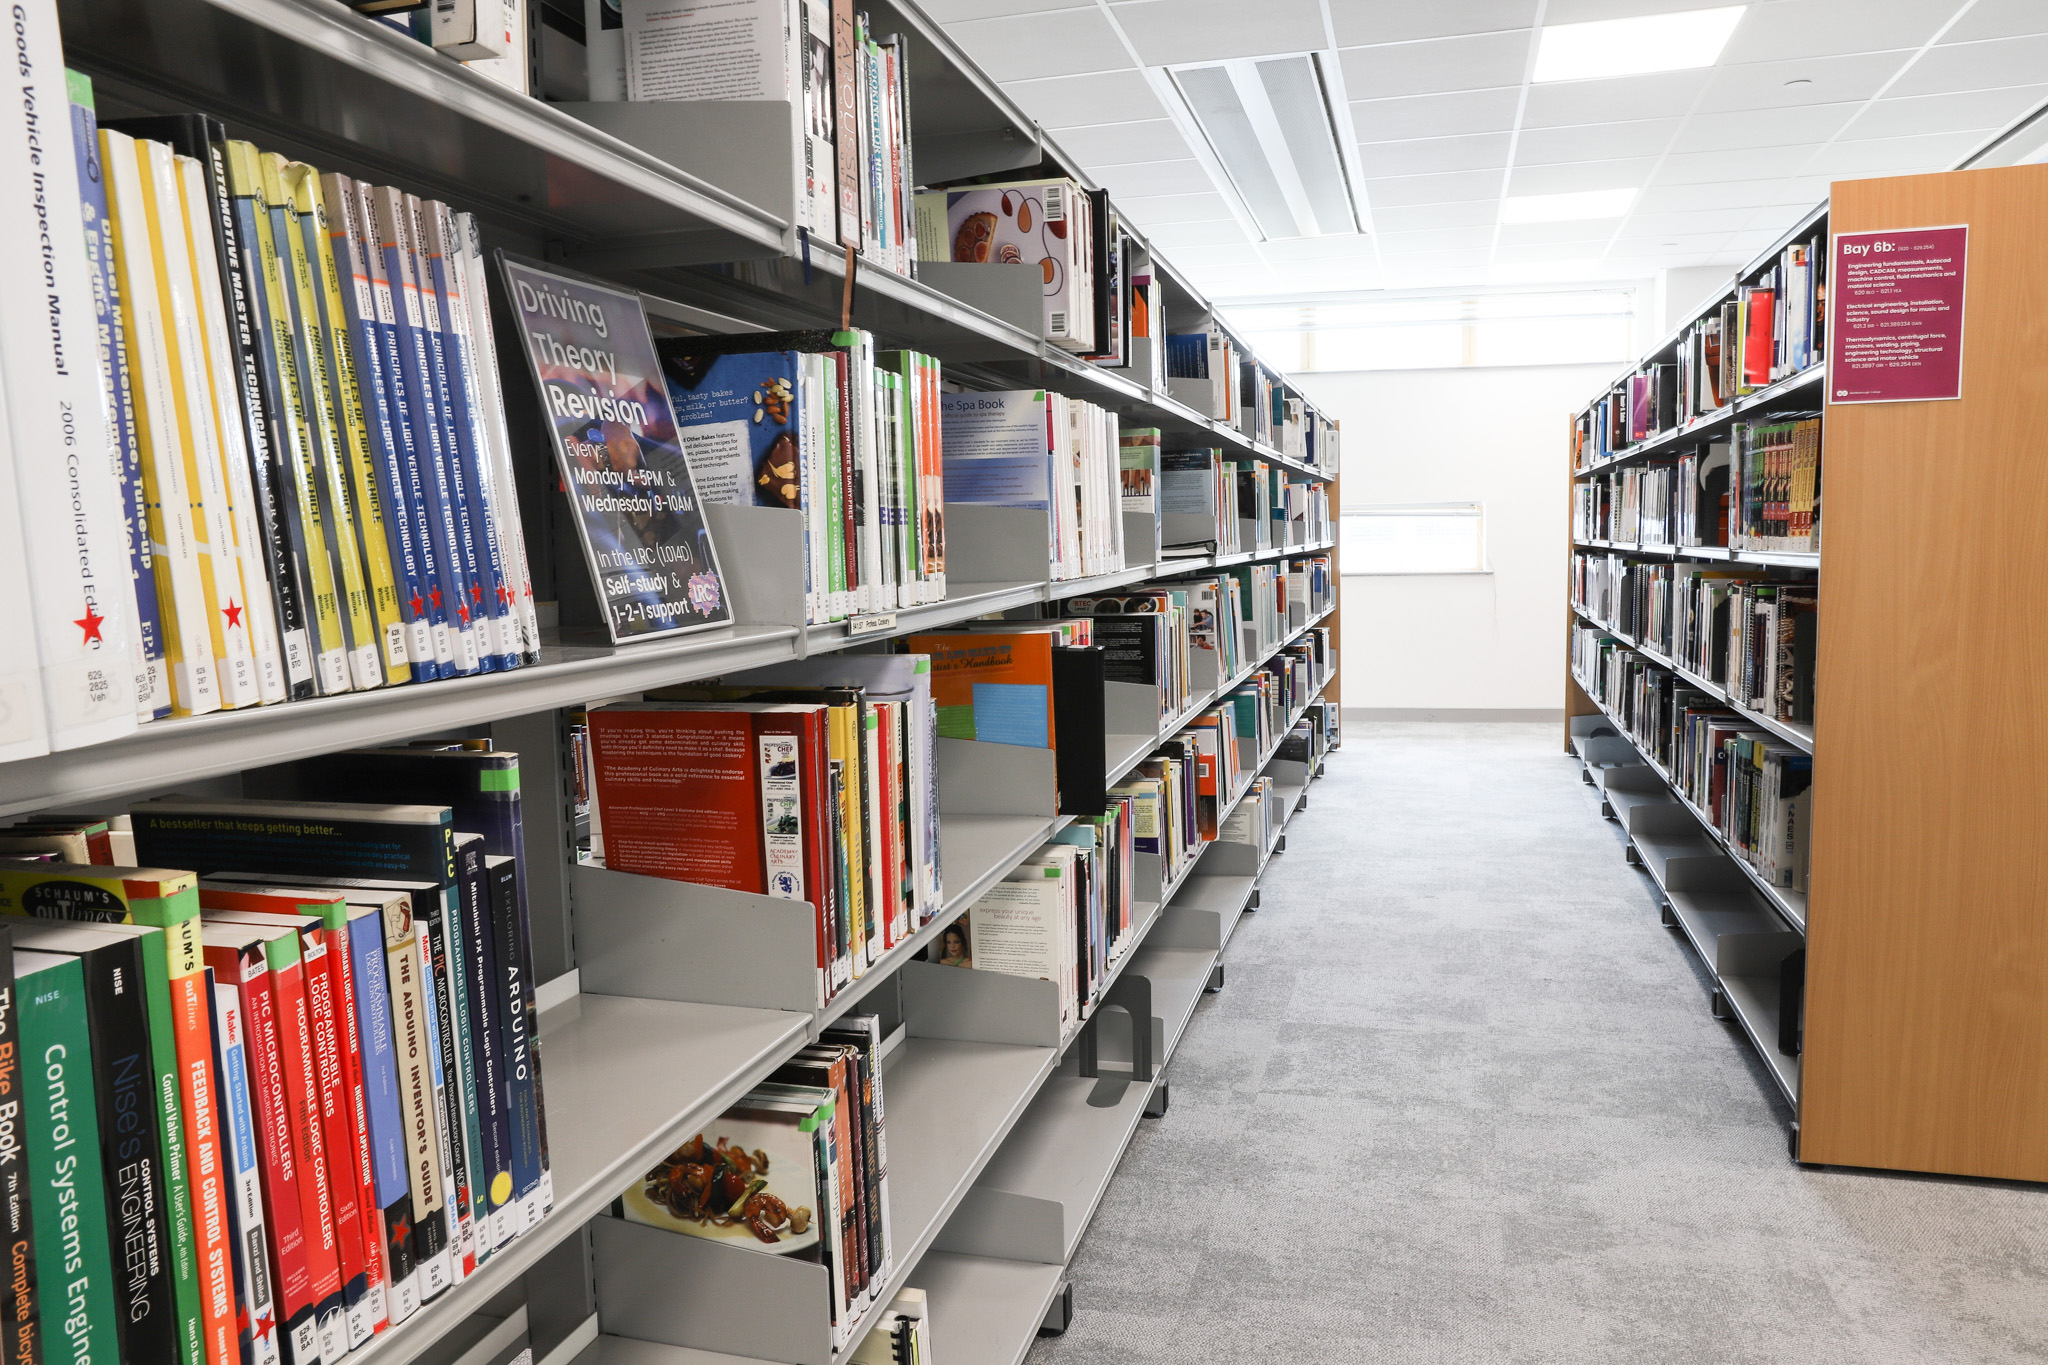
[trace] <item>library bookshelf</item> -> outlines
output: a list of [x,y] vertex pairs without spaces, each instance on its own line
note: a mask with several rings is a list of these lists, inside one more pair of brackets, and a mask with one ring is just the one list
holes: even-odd
[[[2048,415],[2035,371],[2048,280],[2027,242],[2048,206],[2048,167],[2026,166],[1837,182],[1827,202],[1737,276],[1729,290],[1759,282],[1787,244],[1819,235],[1968,225],[1960,399],[1838,404],[1826,385],[1824,359],[1599,460],[1573,453],[1573,495],[1604,470],[1705,449],[1737,423],[1803,410],[1821,415],[1825,554],[1667,544],[1663,535],[1621,542],[1576,535],[1571,555],[1617,556],[1629,565],[1713,565],[1775,584],[1820,585],[1808,723],[1761,714],[1673,653],[1670,637],[1596,613],[1568,592],[1567,636],[1591,635],[1643,685],[1619,704],[1584,668],[1568,667],[1566,742],[1663,900],[1663,917],[1697,951],[1714,983],[1713,1010],[1741,1027],[1791,1108],[1791,1154],[1799,1162],[2042,1182],[2048,1174],[2048,1038],[2040,1003],[2048,994],[2048,930],[2041,924],[2042,870],[2031,850],[2047,801],[2037,776],[2048,744],[2031,677],[2048,639],[2025,599],[2023,564],[2040,549],[2048,482],[2028,436]],[[1683,688],[1779,746],[1811,756],[1810,872],[1803,892],[1776,883],[1735,847],[1726,820],[1703,808],[1671,760],[1670,718],[1637,702],[1659,689]]]
[[[368,1365],[466,1359],[524,1339],[538,1362],[755,1360],[840,1365],[855,1349],[820,1350],[808,1311],[758,1277],[692,1316],[725,1324],[669,1345],[634,1337],[644,1299],[679,1304],[677,1289],[606,1246],[603,1212],[654,1164],[854,1007],[884,1017],[895,1272],[881,1300],[905,1285],[925,1289],[946,1360],[1015,1365],[1043,1325],[1063,1326],[1072,1307],[1065,1268],[1140,1121],[1167,1110],[1168,1069],[1203,992],[1221,987],[1224,955],[1321,766],[1266,749],[1224,806],[1227,816],[1261,775],[1273,777],[1268,847],[1210,844],[1177,873],[1140,865],[1142,904],[1110,989],[1132,1026],[1091,1025],[1063,1037],[997,973],[951,972],[914,959],[946,924],[1068,822],[1004,791],[994,770],[941,788],[944,909],[821,1009],[779,990],[794,962],[759,962],[716,979],[632,935],[636,912],[687,918],[714,912],[684,887],[657,909],[635,908],[616,874],[578,862],[570,711],[600,701],[843,649],[858,642],[847,624],[809,625],[786,611],[791,565],[733,535],[719,545],[739,624],[641,645],[603,646],[570,629],[549,632],[537,663],[509,672],[147,724],[129,739],[0,766],[0,815],[176,791],[235,794],[250,767],[427,736],[485,738],[518,754],[550,1127],[553,1212],[419,1312],[347,1355]],[[1158,427],[1166,450],[1213,448],[1327,486],[1336,450],[1312,464],[1174,396],[1166,374],[1093,365],[1043,341],[1037,319],[935,271],[931,282],[856,264],[804,238],[786,201],[758,193],[742,147],[706,144],[687,167],[481,76],[328,0],[106,0],[60,0],[67,61],[93,77],[103,118],[199,109],[226,120],[231,135],[475,211],[488,246],[561,263],[641,293],[657,330],[725,332],[852,324],[939,358],[947,380],[975,389],[1042,387],[1113,409],[1126,427]],[[875,29],[907,35],[918,168],[933,180],[1040,167],[1091,182],[910,0],[877,0]],[[861,644],[1217,568],[1335,554],[1333,538],[1189,558],[1131,546],[1122,572],[1053,582],[1049,574],[975,571],[981,546],[956,545],[945,598],[863,626]],[[592,591],[557,491],[538,413],[508,411],[536,590],[569,623]],[[1113,781],[1286,646],[1335,621],[1335,573],[1325,604],[1284,628],[1235,678],[1198,680],[1194,704],[1166,722],[1111,734],[1105,762]],[[1207,300],[1126,224],[1174,327],[1221,326]],[[1329,687],[1327,671],[1289,718],[1291,726]]]

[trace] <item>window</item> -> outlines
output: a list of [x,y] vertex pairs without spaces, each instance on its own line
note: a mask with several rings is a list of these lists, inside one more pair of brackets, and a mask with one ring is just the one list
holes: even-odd
[[1634,288],[1612,286],[1446,293],[1289,303],[1264,303],[1228,309],[1228,317],[1256,352],[1290,373],[1329,371],[1548,365],[1610,362],[1624,365],[1633,354],[1637,298]]
[[1340,561],[1343,574],[1461,574],[1486,572],[1483,506],[1475,502],[1446,503],[1386,504],[1342,512],[1340,523]]

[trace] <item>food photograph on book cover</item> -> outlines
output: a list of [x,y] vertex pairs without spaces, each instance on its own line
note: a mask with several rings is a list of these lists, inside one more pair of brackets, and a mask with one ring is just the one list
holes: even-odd
[[731,1241],[780,1255],[806,1250],[819,1242],[816,1211],[819,1205],[810,1121],[797,1113],[744,1107],[735,1108],[673,1153],[623,1196],[627,1220],[713,1240]]
[[614,644],[731,622],[732,618],[709,528],[704,521],[689,461],[684,454],[658,360],[638,297],[580,277],[567,276],[500,253],[499,260],[554,448]]

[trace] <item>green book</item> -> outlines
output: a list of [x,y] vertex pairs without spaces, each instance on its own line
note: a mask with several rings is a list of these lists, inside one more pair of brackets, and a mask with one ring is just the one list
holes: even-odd
[[45,1360],[54,1365],[119,1359],[113,1273],[108,1241],[105,1191],[100,1169],[100,1133],[95,1113],[84,975],[79,959],[29,951],[14,952],[23,1057],[23,1095],[38,1273],[37,1304],[44,1331]]

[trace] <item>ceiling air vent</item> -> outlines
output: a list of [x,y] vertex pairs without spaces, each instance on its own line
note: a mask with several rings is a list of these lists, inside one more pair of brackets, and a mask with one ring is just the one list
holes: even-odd
[[1364,218],[1356,201],[1351,128],[1333,53],[1316,53],[1169,67],[1165,71],[1186,115],[1200,135],[1196,151],[1248,213],[1264,239],[1279,239],[1352,234],[1364,232]]

